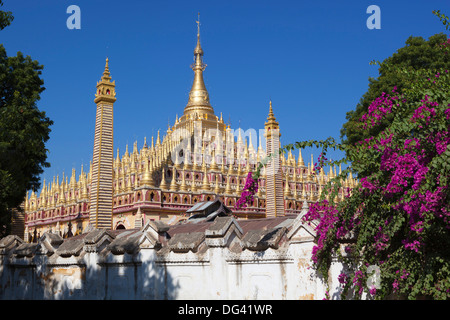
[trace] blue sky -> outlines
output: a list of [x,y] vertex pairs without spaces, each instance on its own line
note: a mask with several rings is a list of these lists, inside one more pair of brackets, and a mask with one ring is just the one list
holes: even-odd
[[[87,170],[92,156],[96,106],[94,100],[95,87],[104,70],[105,58],[109,57],[111,76],[116,82],[117,100],[114,107],[114,143],[122,155],[127,143],[131,150],[135,140],[141,148],[145,137],[156,136],[158,129],[166,131],[168,121],[173,125],[176,114],[182,115],[194,77],[190,66],[196,41],[196,18],[200,11],[202,45],[207,66],[204,75],[211,102],[218,116],[221,111],[226,122],[230,119],[232,128],[262,129],[267,116],[270,98],[281,129],[283,144],[312,139],[338,138],[347,111],[352,110],[367,89],[369,76],[377,77],[377,68],[368,64],[373,60],[383,60],[399,49],[410,35],[427,37],[446,30],[432,12],[436,8],[450,15],[450,1],[411,1],[358,0],[350,1],[264,1],[193,1],[157,1],[133,0],[127,1],[67,0],[4,0],[3,10],[12,11],[15,18],[13,24],[0,32],[0,41],[6,48],[8,55],[15,55],[18,50],[44,65],[43,76],[46,89],[37,105],[54,121],[48,145],[50,166],[42,175],[49,183],[55,175],[69,174],[74,167],[78,176],[82,163]],[[65,23],[70,16],[66,11],[71,4],[81,8],[81,29],[69,30]],[[366,22],[370,15],[366,11],[369,5],[378,5],[381,11],[381,29],[367,29]],[[305,160],[310,158],[310,153],[303,152]]]

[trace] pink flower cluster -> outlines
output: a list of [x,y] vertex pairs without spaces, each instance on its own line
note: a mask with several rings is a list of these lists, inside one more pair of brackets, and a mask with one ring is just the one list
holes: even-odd
[[[383,92],[381,96],[375,99],[368,108],[368,112],[361,117],[360,120],[363,124],[363,129],[365,130],[369,128],[373,127],[379,124],[384,117],[392,112],[392,109],[395,104],[400,105],[395,101],[400,98],[396,95],[392,97],[384,92]],[[395,95],[397,90],[397,86],[392,91]]]
[[257,193],[258,189],[258,181],[254,179],[253,180],[252,172],[249,172],[247,176],[245,184],[243,190],[239,199],[238,200],[235,204],[234,209],[236,210],[241,208],[245,208],[247,205],[251,205],[253,203],[254,199],[254,195]]
[[375,243],[374,242],[375,251],[375,255],[377,255],[383,250],[388,247],[390,238],[384,233],[382,228],[381,225],[379,228],[379,232],[375,235],[374,239]]
[[314,221],[318,222],[318,224],[315,228],[317,235],[317,244],[313,247],[312,254],[312,259],[314,263],[317,263],[319,254],[323,249],[329,232],[335,225],[338,220],[338,211],[336,207],[329,204],[327,200],[320,203],[318,202],[311,204],[309,210],[303,218],[303,221],[311,222]]
[[419,252],[419,248],[421,247],[421,242],[417,240],[413,240],[405,239],[406,240],[402,240],[402,242],[404,245],[406,249],[414,251],[417,253]]
[[[449,108],[445,110],[444,113],[446,117],[446,120],[449,120],[450,118],[450,108]],[[450,104],[448,105],[449,107],[450,105]]]
[[328,159],[325,157],[325,153],[323,152],[321,152],[318,158],[318,162],[314,163],[314,166],[313,171],[319,173],[322,168],[323,168],[324,164]]
[[379,187],[376,182],[370,182],[368,179],[368,177],[364,177],[360,179],[360,181],[362,188],[369,190],[370,192],[371,193],[379,188]]
[[[424,163],[422,155],[417,155],[415,151],[410,152],[412,153],[400,154],[399,150],[392,149],[388,147],[384,151],[382,155],[380,169],[383,171],[390,173],[390,181],[384,189],[384,193],[388,197],[405,191],[406,188],[411,186],[415,190],[416,190],[424,178],[428,170]],[[413,182],[412,186],[410,184],[412,180]]]
[[[432,118],[436,116],[436,111],[435,107],[437,107],[439,103],[435,102],[429,101],[429,97],[426,95],[424,99],[422,100],[423,104],[415,110],[413,115],[410,119],[411,122],[415,122],[419,119],[423,119],[425,120],[424,124],[429,125]],[[423,128],[423,127],[422,123],[419,127],[419,128]]]
[[346,285],[349,279],[348,280],[348,275],[343,272],[340,272],[342,273],[338,276],[338,280],[341,285]]
[[407,279],[410,274],[405,270],[403,269],[401,274],[400,274],[400,270],[396,270],[396,275],[400,275],[398,279],[397,277],[393,282],[392,285],[394,293],[399,291],[400,286],[401,282],[402,282]]
[[364,287],[364,275],[362,271],[359,270],[355,272],[355,275],[353,279],[353,284],[356,286],[354,287],[359,289],[358,291],[359,295],[361,295],[363,291]]
[[[415,194],[412,195],[410,200],[402,200],[393,208],[407,213],[409,217],[409,222],[410,230],[419,235],[424,231],[424,219],[426,215],[432,214],[434,217],[442,219],[450,230],[450,214],[445,210],[444,195],[445,187],[437,187],[435,191],[427,190],[423,193]],[[417,252],[416,248],[418,248],[417,243],[406,246],[407,243],[411,243],[409,240],[404,243],[406,248]]]
[[434,145],[435,145],[437,154],[440,155],[446,151],[447,147],[450,143],[450,138],[449,131],[440,131],[442,132],[437,132],[435,136],[431,136],[428,138],[428,142]]

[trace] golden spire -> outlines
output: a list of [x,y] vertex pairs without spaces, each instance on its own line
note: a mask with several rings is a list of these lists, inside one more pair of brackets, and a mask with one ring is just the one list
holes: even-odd
[[272,125],[277,128],[278,128],[278,122],[277,122],[273,112],[272,103],[271,99],[269,105],[270,105],[269,114],[267,119],[266,126],[271,125]]
[[109,66],[109,60],[110,59],[106,58],[105,71],[104,69],[103,75],[101,79],[101,80],[105,81],[109,81],[108,82],[112,79],[110,75]]
[[176,178],[177,172],[175,167],[173,168],[172,179],[169,187],[170,191],[177,191],[178,185],[177,187]]
[[219,180],[219,174],[216,174],[215,177],[215,186],[214,191],[217,195],[220,194],[220,189],[221,191]]
[[60,191],[58,196],[58,200],[57,203],[60,204],[65,204],[65,178],[64,173],[63,171],[63,176],[61,184]]
[[301,148],[299,148],[298,164],[298,166],[304,166],[304,162],[301,151]]
[[157,137],[156,145],[158,146],[161,145],[160,132],[160,130],[158,130]]
[[257,192],[256,195],[258,198],[262,198],[262,192],[263,194],[262,187],[259,187]]
[[290,194],[289,176],[289,174],[286,170],[285,181],[285,185],[284,196],[289,196]]
[[134,187],[135,189],[139,187],[139,177],[137,176],[140,176],[136,173],[134,176]]
[[221,173],[224,174],[225,174],[225,160],[222,156],[221,158]]
[[321,167],[320,170],[320,178],[319,182],[321,185],[325,184],[325,173],[323,167]]
[[213,171],[219,170],[218,169],[218,167],[216,163],[215,156],[216,158],[215,150],[213,150],[212,153],[211,161],[210,166],[210,170]]
[[187,191],[187,187],[185,179],[185,171],[183,171],[182,174],[182,180],[180,188],[180,191]]
[[126,184],[125,188],[126,192],[130,193],[131,192],[133,191],[133,187],[131,181],[131,175],[132,174],[128,175],[128,179],[127,177],[125,183]]
[[281,133],[279,131],[279,123],[277,122],[273,112],[272,103],[271,99],[269,105],[270,103],[269,114],[267,120],[265,123],[265,133],[266,139],[270,139],[272,135],[273,132],[275,132],[278,138],[279,137],[281,136]]
[[136,139],[133,145],[133,155],[136,155],[138,152],[137,141]]
[[306,200],[307,196],[306,189],[306,184],[304,183],[302,183],[302,197],[301,195],[302,200]]
[[210,191],[210,185],[207,173],[206,165],[204,166],[203,177],[202,190],[205,191]]
[[82,189],[81,194],[81,199],[88,199],[89,196],[88,193],[86,181],[87,180],[83,179],[81,189]]
[[236,180],[238,181],[236,181],[236,185],[235,194],[238,196],[240,196],[242,192],[240,185],[240,182],[239,175]]
[[109,60],[110,59],[106,58],[105,70],[104,71],[100,81],[97,82],[97,87],[94,102],[97,103],[101,102],[114,103],[116,100],[115,81],[111,81],[112,77],[111,79],[109,68]]
[[194,50],[194,54],[196,57],[197,59],[197,55],[203,56],[203,51],[201,47],[200,40],[200,13],[198,13],[198,20],[196,21],[197,25],[197,44],[195,49]]
[[191,185],[191,191],[193,192],[197,192],[197,186],[195,180],[196,180],[195,176],[195,172],[193,170],[191,173],[192,178]]
[[288,158],[287,160],[289,165],[295,167],[295,159],[294,159],[292,154],[292,150],[289,150],[288,154]]
[[147,149],[148,148],[147,141],[146,137],[144,137],[144,141],[143,148]]
[[163,190],[167,190],[168,188],[169,187],[167,181],[166,183],[165,174],[165,169],[163,168],[161,172],[162,174],[162,176],[160,184],[160,189]]
[[262,145],[262,135],[260,135],[259,138],[259,144],[257,154],[257,160],[258,162],[264,158],[265,156],[265,152]]
[[231,178],[229,174],[227,176],[226,188],[225,189],[225,194],[232,194],[232,192],[230,182]]
[[197,112],[197,114],[206,113],[214,116],[214,111],[210,104],[209,95],[206,89],[203,78],[203,72],[207,65],[202,62],[203,51],[201,47],[200,38],[200,24],[199,13],[198,16],[198,21],[196,21],[198,29],[197,32],[197,44],[194,51],[195,62],[190,66],[194,72],[194,79],[192,87],[189,94],[189,99],[184,111],[184,115],[188,115],[193,114]]
[[143,176],[141,180],[141,185],[153,186],[152,172],[151,171],[149,166],[149,162],[147,159],[145,162],[145,170]]
[[293,175],[293,179],[294,185],[293,183],[294,188],[293,195],[295,199],[298,199],[297,184],[297,172],[296,168],[294,168]]

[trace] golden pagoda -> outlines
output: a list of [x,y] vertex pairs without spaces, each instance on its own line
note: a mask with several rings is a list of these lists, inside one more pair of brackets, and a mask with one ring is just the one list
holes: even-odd
[[[181,116],[176,115],[173,125],[169,125],[165,134],[158,131],[156,139],[152,136],[150,146],[145,139],[140,149],[136,140],[133,146],[133,152],[129,153],[128,146],[121,156],[118,149],[115,159],[112,154],[112,118],[102,118],[98,126],[110,130],[102,133],[102,143],[98,145],[108,149],[103,153],[94,146],[94,158],[87,173],[82,167],[78,180],[74,168],[68,184],[67,178],[54,177],[52,183],[44,183],[41,193],[31,192],[25,200],[25,237],[27,241],[34,241],[45,232],[51,231],[67,236],[71,227],[74,234],[82,233],[89,227],[106,227],[110,225],[112,229],[131,229],[143,225],[150,220],[161,220],[172,225],[186,219],[186,211],[196,203],[220,198],[224,204],[233,210],[233,214],[241,219],[261,218],[300,213],[304,201],[315,202],[324,185],[331,176],[321,172],[318,179],[310,169],[313,163],[305,164],[300,151],[297,159],[290,152],[287,159],[283,154],[279,156],[275,165],[263,168],[259,183],[259,190],[252,205],[241,209],[233,209],[243,189],[248,172],[256,170],[259,161],[280,148],[280,126],[275,117],[271,100],[269,104],[269,113],[264,127],[265,137],[259,136],[259,143],[255,148],[248,134],[242,137],[242,129],[234,130],[215,114],[203,77],[206,65],[203,61],[204,52],[200,40],[200,23],[198,19],[197,24],[197,40],[194,52],[194,62],[191,67],[194,73],[193,83],[189,93],[189,98]],[[112,106],[116,100],[115,83],[111,79],[108,59],[95,95],[98,117],[112,114]],[[111,199],[109,214],[105,205],[101,208],[94,204],[104,205],[102,195]],[[351,188],[357,183],[350,175],[344,185]],[[95,186],[104,181],[111,189],[100,189]],[[100,136],[101,131],[96,127],[95,134]],[[339,196],[345,196],[343,191]]]

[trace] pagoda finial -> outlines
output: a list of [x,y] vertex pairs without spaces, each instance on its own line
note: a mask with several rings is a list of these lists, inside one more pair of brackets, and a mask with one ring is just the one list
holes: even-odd
[[268,120],[276,120],[274,115],[272,106],[272,102],[270,99],[269,106],[270,106],[269,111]]
[[304,162],[301,151],[301,147],[299,150],[298,163],[297,165],[300,166],[304,166]]
[[157,144],[157,146],[161,144],[160,134],[160,130],[158,130],[157,137],[156,146]]
[[265,126],[266,128],[275,129],[279,129],[279,125],[274,115],[272,106],[272,102],[270,99],[269,106],[269,113],[267,119],[267,123],[266,121]]
[[95,103],[104,102],[112,104],[116,101],[115,81],[111,81],[111,77],[109,69],[109,60],[110,59],[106,58],[105,68],[101,79],[97,82],[95,98],[94,101]]
[[144,140],[143,148],[148,148],[147,141],[147,139],[145,135]]
[[197,25],[197,43],[196,47],[194,51],[194,53],[196,56],[199,55],[203,55],[203,51],[201,47],[200,38],[200,13],[198,13],[198,20],[196,21]]
[[203,72],[207,65],[203,63],[203,59],[202,57],[204,53],[201,46],[200,39],[200,24],[199,15],[198,13],[197,28],[197,42],[196,46],[194,50],[194,63],[190,66],[194,72],[194,79],[192,87],[189,94],[189,99],[184,111],[184,115],[197,114],[197,115],[206,113],[212,116],[214,115],[214,111],[210,103],[209,99],[209,95],[206,89],[203,77]]
[[109,82],[111,79],[109,68],[109,60],[110,59],[106,58],[105,69],[103,73],[103,75],[101,79]]

